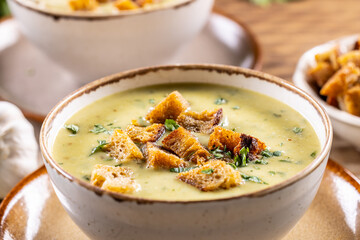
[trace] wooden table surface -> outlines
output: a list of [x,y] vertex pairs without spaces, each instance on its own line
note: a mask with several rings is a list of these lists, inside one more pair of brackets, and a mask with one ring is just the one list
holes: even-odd
[[[275,4],[264,7],[260,7],[249,3],[245,0],[216,0],[215,6],[220,10],[247,24],[257,37],[262,49],[263,55],[263,71],[290,81],[298,60],[303,53],[314,46],[342,36],[360,33],[360,0],[300,0],[282,4]],[[360,151],[357,151],[342,140],[335,136],[331,158],[346,167],[360,178]]]

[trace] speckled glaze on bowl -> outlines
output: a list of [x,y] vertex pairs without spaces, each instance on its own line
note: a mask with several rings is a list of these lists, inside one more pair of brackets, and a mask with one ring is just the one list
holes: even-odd
[[294,84],[307,92],[314,98],[322,104],[329,115],[334,129],[335,134],[336,134],[354,146],[360,151],[360,117],[355,116],[348,113],[330,105],[325,102],[308,82],[307,72],[310,68],[316,66],[315,55],[321,53],[327,51],[336,46],[339,46],[340,53],[344,53],[350,51],[354,46],[355,42],[359,39],[360,35],[354,35],[345,37],[331,41],[313,48],[304,53],[299,60],[295,71],[293,77]]
[[[192,240],[265,239],[269,240],[282,238],[296,223],[304,213],[312,201],[318,189],[327,163],[332,141],[332,128],[328,117],[322,107],[308,95],[291,84],[278,78],[252,70],[220,65],[182,65],[178,66],[163,66],[133,70],[106,77],[86,85],[62,100],[49,114],[45,120],[41,130],[40,143],[45,165],[59,200],[76,224],[90,237],[94,239],[133,239],[142,240],[169,239],[178,240],[188,239]],[[288,180],[260,191],[236,197],[201,201],[163,201],[137,198],[132,196],[108,192],[102,190],[84,181],[74,178],[57,164],[52,155],[52,146],[59,130],[64,124],[68,118],[88,104],[111,94],[139,87],[164,83],[179,83],[181,82],[213,83],[249,89],[269,96],[284,102],[304,116],[310,123],[318,136],[321,146],[321,151],[316,159],[303,170]]]
[[116,14],[89,14],[81,12],[67,13],[59,13],[39,8],[36,4],[32,4],[28,1],[20,0],[8,0],[12,14],[18,22],[23,33],[31,42],[45,53],[53,60],[69,71],[80,84],[86,83],[98,78],[124,70],[156,64],[164,64],[172,59],[204,26],[212,9],[214,0],[185,0],[181,3],[162,7],[158,9],[146,10],[123,11]]

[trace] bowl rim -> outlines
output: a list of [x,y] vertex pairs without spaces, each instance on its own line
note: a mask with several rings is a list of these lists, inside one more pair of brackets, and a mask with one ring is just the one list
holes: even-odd
[[353,34],[351,35],[345,36],[335,39],[326,42],[315,46],[308,50],[302,54],[298,61],[292,78],[295,85],[301,88],[307,88],[303,89],[323,105],[330,117],[338,121],[343,122],[349,125],[356,127],[360,127],[360,117],[339,109],[335,107],[330,105],[320,97],[318,93],[313,89],[309,83],[305,70],[309,69],[310,65],[309,63],[315,56],[315,54],[324,51],[324,49],[329,49],[335,46],[340,46],[343,42],[352,40],[360,37],[360,34]]
[[[8,0],[13,2],[19,6],[40,14],[50,17],[52,17],[56,20],[62,19],[85,20],[93,21],[96,20],[107,20],[126,17],[130,16],[134,16],[169,10],[175,10],[180,9],[187,6],[195,3],[195,2],[201,0],[184,0],[175,4],[168,4],[162,7],[151,9],[145,9],[141,8],[136,10],[126,11],[119,11],[118,13],[102,14],[89,14],[82,12],[73,12],[69,13],[43,9],[36,6],[36,4],[29,4],[25,2],[27,1],[21,0]],[[213,1],[209,0],[207,1]]]
[[[87,84],[70,94],[60,101],[49,113],[45,119],[41,128],[40,135],[40,148],[45,164],[54,170],[58,174],[69,181],[75,183],[81,187],[93,192],[100,196],[105,195],[109,196],[115,200],[120,202],[127,201],[135,202],[139,204],[150,203],[186,204],[193,203],[218,202],[238,199],[259,197],[270,194],[290,186],[307,176],[318,168],[323,162],[327,160],[331,149],[333,132],[329,117],[322,106],[308,94],[291,83],[274,76],[254,70],[231,66],[216,64],[182,64],[178,65],[165,65],[135,69],[118,73],[99,79]],[[323,147],[317,157],[308,165],[304,169],[288,179],[279,183],[264,189],[254,192],[231,197],[201,200],[192,200],[188,201],[174,200],[161,200],[146,198],[135,197],[130,195],[112,192],[102,189],[80,179],[76,178],[64,170],[51,156],[51,151],[47,146],[46,141],[47,135],[57,114],[61,112],[72,100],[94,91],[102,86],[118,82],[124,79],[129,79],[150,73],[161,71],[172,71],[170,70],[197,71],[204,71],[221,73],[242,75],[248,78],[254,77],[277,85],[283,87],[292,92],[307,100],[318,113],[322,119],[325,128],[326,140]]]

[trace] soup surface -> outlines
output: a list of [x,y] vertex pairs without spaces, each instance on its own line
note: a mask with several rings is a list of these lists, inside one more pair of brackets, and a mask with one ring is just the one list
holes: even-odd
[[150,10],[178,4],[187,1],[185,0],[139,0],[135,1],[131,0],[104,1],[100,0],[23,0],[27,4],[34,5],[41,9],[48,10],[61,13],[71,13],[75,11],[80,12],[91,14],[116,14],[122,11],[131,11],[141,9]]
[[[260,190],[281,182],[295,175],[313,161],[320,149],[319,141],[312,127],[300,114],[288,106],[272,98],[247,90],[224,86],[205,84],[167,84],[135,89],[115,94],[99,100],[87,106],[68,119],[66,126],[59,131],[53,147],[53,155],[55,160],[68,172],[78,178],[89,181],[93,167],[97,164],[103,164],[113,166],[119,166],[119,160],[109,157],[108,153],[97,150],[95,154],[90,153],[99,145],[99,141],[108,141],[113,130],[118,128],[125,129],[134,119],[142,123],[147,112],[174,90],[178,90],[190,104],[192,111],[200,112],[206,109],[222,108],[224,116],[220,124],[224,128],[253,136],[266,144],[267,150],[263,152],[257,161],[249,161],[245,166],[236,168],[242,175],[241,185],[235,187],[213,191],[204,192],[177,179],[177,174],[167,169],[159,169],[147,168],[144,161],[132,161],[120,164],[132,169],[134,173],[133,178],[141,186],[140,190],[130,194],[134,196],[151,199],[172,200],[198,200],[231,197]],[[207,146],[209,136],[205,134],[195,134],[203,145]],[[74,133],[68,128],[75,124],[78,128]],[[164,136],[156,143],[160,145]],[[170,132],[166,131],[165,136]]]

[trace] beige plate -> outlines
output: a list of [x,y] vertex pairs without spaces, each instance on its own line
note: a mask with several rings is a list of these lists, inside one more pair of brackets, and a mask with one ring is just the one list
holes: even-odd
[[[19,106],[28,118],[36,121],[41,122],[50,109],[65,96],[79,87],[72,80],[72,75],[54,63],[41,52],[27,41],[20,32],[16,20],[11,19],[0,21],[0,97],[14,103]],[[181,63],[214,63],[232,65],[260,70],[261,66],[261,53],[259,45],[256,39],[249,29],[243,24],[232,18],[216,11],[218,13],[213,13],[203,31],[171,62],[166,64]]]
[[[44,166],[21,181],[9,194],[4,200],[0,207],[0,239],[88,239],[72,221],[60,204],[53,190]],[[282,240],[297,240],[301,239],[312,240],[345,240],[360,239],[360,182],[350,172],[331,160],[330,159],[321,185],[317,195],[314,201],[304,216],[291,232]]]

